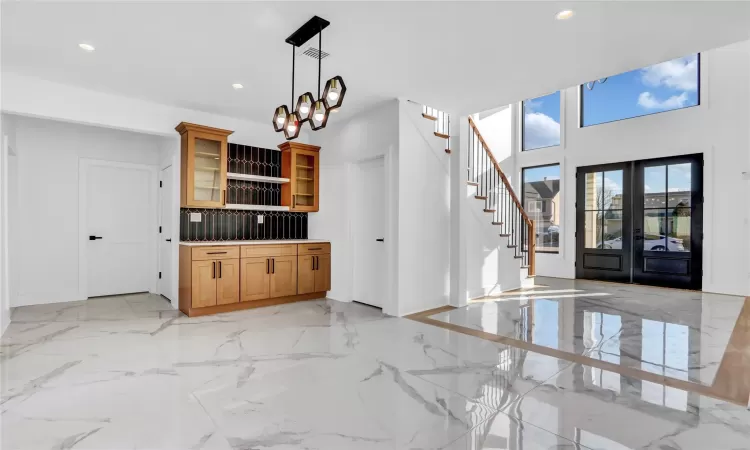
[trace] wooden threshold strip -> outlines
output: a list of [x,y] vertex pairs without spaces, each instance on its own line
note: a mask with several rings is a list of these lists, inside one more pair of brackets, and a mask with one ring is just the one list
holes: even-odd
[[[713,387],[665,376],[634,368],[608,362],[573,353],[565,352],[536,344],[436,320],[429,317],[436,314],[456,309],[452,306],[445,306],[409,315],[404,317],[412,320],[498,343],[535,352],[563,360],[609,371],[625,376],[684,390],[739,405],[748,408],[750,379],[745,380],[750,366],[750,298],[747,298],[729,345],[737,351],[725,355],[719,370],[720,374],[725,369],[726,375],[721,376],[717,373]],[[739,387],[731,385],[733,383],[740,383]]]

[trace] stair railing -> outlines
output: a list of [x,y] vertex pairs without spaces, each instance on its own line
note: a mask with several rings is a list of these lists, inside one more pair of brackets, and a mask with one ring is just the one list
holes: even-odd
[[493,214],[492,225],[497,225],[501,235],[509,239],[508,248],[514,248],[516,258],[521,259],[522,267],[527,267],[529,276],[535,275],[536,228],[534,221],[529,218],[511,185],[478,129],[474,121],[469,117],[469,129],[468,175],[466,180],[477,187],[477,197],[485,201],[485,211]]

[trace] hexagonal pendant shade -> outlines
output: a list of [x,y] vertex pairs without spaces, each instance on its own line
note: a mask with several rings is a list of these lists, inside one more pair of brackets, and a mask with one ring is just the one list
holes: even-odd
[[314,100],[312,95],[310,92],[306,92],[299,97],[296,106],[295,111],[298,115],[300,119],[300,124],[311,120],[313,113],[313,106]]
[[346,86],[341,76],[335,76],[327,81],[323,95],[323,100],[328,110],[340,107],[342,104],[346,90]]
[[295,139],[299,136],[301,125],[300,119],[298,114],[296,111],[293,113],[288,115],[284,125],[283,131],[286,139],[291,140]]
[[329,115],[329,111],[322,100],[317,100],[314,105],[313,110],[312,118],[310,119],[310,123],[312,130],[316,131],[321,129],[326,126]]
[[289,116],[289,112],[285,104],[276,108],[273,118],[273,122],[274,130],[278,132],[284,131],[287,118]]

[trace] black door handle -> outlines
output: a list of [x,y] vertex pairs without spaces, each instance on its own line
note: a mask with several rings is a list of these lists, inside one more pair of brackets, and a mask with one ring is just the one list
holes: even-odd
[[173,240],[169,239],[166,239],[166,242],[170,242]]
[[267,269],[266,273],[269,274],[270,274],[270,259],[267,259]]
[[213,262],[212,264],[213,268],[213,272],[212,277],[214,280],[216,277],[216,262]]
[[222,265],[221,261],[218,262],[219,266],[219,278],[222,278],[222,272],[221,268],[222,270]]
[[274,274],[275,272],[275,259],[271,259],[271,273]]
[[99,240],[104,238],[100,236],[89,235],[89,240],[93,241],[94,240]]
[[375,240],[378,242],[384,242],[384,238],[379,238]]

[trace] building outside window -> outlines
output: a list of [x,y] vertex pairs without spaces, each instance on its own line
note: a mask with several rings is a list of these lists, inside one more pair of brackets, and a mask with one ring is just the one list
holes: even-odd
[[535,221],[536,231],[536,252],[558,253],[561,229],[560,218],[560,168],[559,164],[552,165],[524,168],[522,174],[522,201],[524,209],[531,220]]

